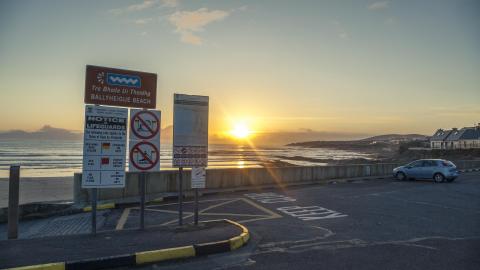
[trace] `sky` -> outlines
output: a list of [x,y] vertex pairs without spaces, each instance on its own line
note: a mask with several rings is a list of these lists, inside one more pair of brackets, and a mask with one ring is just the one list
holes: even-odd
[[209,129],[212,134],[228,131],[237,123],[242,122],[255,132],[283,132],[310,131],[357,134],[410,133],[432,134],[438,128],[472,126],[480,120],[480,1],[472,0],[392,1],[284,1],[280,0],[194,1],[181,0],[93,1],[12,1],[0,0],[0,130],[36,130],[45,125],[79,131],[83,129],[85,68],[87,64],[158,73],[157,106],[162,112],[162,127],[173,123],[173,93],[208,95],[210,99]]

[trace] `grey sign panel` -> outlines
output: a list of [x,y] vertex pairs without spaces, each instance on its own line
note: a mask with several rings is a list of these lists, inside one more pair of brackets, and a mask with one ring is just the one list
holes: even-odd
[[209,97],[205,96],[174,94],[174,108],[173,149],[173,157],[172,162],[174,167],[206,167],[208,164],[208,121]]

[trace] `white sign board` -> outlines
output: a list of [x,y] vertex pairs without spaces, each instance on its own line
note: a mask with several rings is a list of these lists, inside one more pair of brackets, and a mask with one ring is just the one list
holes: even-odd
[[129,150],[129,171],[133,172],[160,171],[160,126],[161,112],[157,110],[130,109],[130,114]]
[[175,94],[174,99],[173,154],[172,162],[173,167],[207,167],[208,163],[208,120],[209,96],[202,96]]
[[194,167],[193,169],[192,167],[191,178],[191,188],[205,188],[206,186],[206,172],[205,167]]
[[85,105],[85,112],[84,145],[83,153],[82,188],[123,188],[125,184],[126,137],[128,116],[128,109],[111,107],[89,105]]

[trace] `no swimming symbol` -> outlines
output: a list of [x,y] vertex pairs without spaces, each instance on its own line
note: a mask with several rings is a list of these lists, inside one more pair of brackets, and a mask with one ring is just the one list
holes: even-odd
[[129,156],[131,164],[137,169],[143,171],[150,170],[158,164],[159,160],[159,151],[155,145],[149,142],[143,141],[139,142],[133,146],[130,152],[130,156]]
[[156,114],[150,111],[142,110],[137,113],[132,117],[131,124],[131,129],[134,135],[140,139],[144,139],[148,140],[154,137],[158,134],[160,126],[160,122]]

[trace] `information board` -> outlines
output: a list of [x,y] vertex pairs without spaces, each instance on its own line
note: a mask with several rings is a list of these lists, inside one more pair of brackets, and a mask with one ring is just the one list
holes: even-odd
[[209,97],[205,96],[174,94],[174,115],[173,138],[173,154],[172,163],[173,167],[208,167],[208,121]]
[[87,65],[86,68],[85,91],[84,101],[88,104],[93,104],[117,106],[144,108],[156,108],[156,97],[157,75],[153,73],[150,73],[112,68]]
[[160,171],[160,135],[161,111],[156,110],[130,109],[130,114],[129,150],[129,171],[133,172]]
[[82,188],[123,188],[125,184],[126,141],[128,114],[128,109],[102,106],[86,105],[85,110],[84,144],[83,153],[83,161]]

